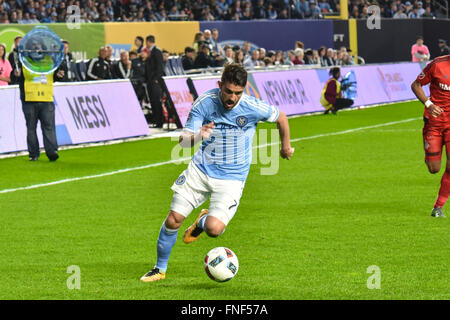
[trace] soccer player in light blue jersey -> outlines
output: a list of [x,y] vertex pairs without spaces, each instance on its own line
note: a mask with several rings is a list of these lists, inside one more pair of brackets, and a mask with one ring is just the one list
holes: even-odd
[[171,251],[176,241],[178,230],[184,220],[194,209],[200,207],[210,196],[210,208],[202,210],[194,223],[185,232],[183,239],[184,243],[192,243],[204,232],[211,237],[216,237],[222,234],[236,212],[250,167],[252,154],[252,143],[258,121],[276,122],[281,140],[280,156],[285,159],[290,159],[294,151],[290,143],[289,123],[286,115],[277,108],[244,93],[247,80],[247,71],[239,64],[230,64],[224,67],[221,79],[218,83],[219,87],[208,91],[199,97],[193,104],[183,131],[178,141],[182,147],[190,148],[201,141],[201,145],[188,166],[176,180],[171,188],[174,192],[169,214],[162,225],[157,243],[157,261],[154,268],[140,278],[142,282],[150,282],[164,279]]

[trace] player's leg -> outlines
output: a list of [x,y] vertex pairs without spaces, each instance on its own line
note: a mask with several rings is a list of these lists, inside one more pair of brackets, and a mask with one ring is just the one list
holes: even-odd
[[172,200],[171,209],[168,215],[161,226],[157,242],[157,259],[154,268],[140,278],[142,282],[151,282],[165,279],[166,272],[171,252],[176,242],[178,230],[185,219],[192,211],[194,208],[190,202],[185,199],[179,194],[175,192]]
[[[441,126],[437,125],[431,125],[427,119],[425,119],[425,125],[423,131],[423,136],[425,156],[425,162],[430,173],[434,174],[440,171],[441,165],[442,152],[445,136]],[[450,168],[447,154],[447,162],[446,169],[442,177],[439,193],[433,208],[431,215],[435,217],[443,216],[442,211],[442,206],[446,203],[450,189],[450,174],[448,168]]]
[[331,110],[333,114],[336,114],[338,110],[344,109],[345,108],[349,108],[355,102],[351,99],[343,98],[337,98]]
[[24,115],[26,121],[27,133],[27,143],[29,154],[30,160],[37,160],[40,154],[39,143],[36,130],[37,130],[38,116],[38,110],[36,104],[31,102],[24,102],[22,107]]
[[423,143],[425,155],[425,162],[430,173],[434,174],[439,172],[441,168],[441,163],[443,144],[443,135],[442,131],[440,127],[435,125],[431,125],[425,117],[425,124],[423,130]]
[[445,205],[449,197],[450,193],[450,135],[450,130],[446,130],[444,133],[444,138],[447,158],[446,163],[446,167],[443,176],[442,175],[438,196],[431,214],[434,217],[445,217],[442,211],[443,206]]
[[193,210],[205,202],[209,193],[203,184],[192,162],[188,167],[176,180],[172,187],[174,193],[169,213],[161,227],[157,243],[157,261],[155,267],[140,279],[144,282],[150,282],[164,279],[167,268],[170,255],[177,238],[178,230],[185,219]]
[[41,122],[41,127],[43,136],[43,140],[46,153],[50,161],[55,161],[59,158],[55,124],[55,107],[53,102],[46,102],[40,103],[39,114],[39,118]]
[[211,194],[209,211],[200,218],[196,226],[197,230],[205,231],[208,236],[212,237],[216,237],[220,235],[224,232],[227,225],[230,222],[237,210],[244,186],[244,182],[235,180],[222,180],[209,178],[209,183],[213,191]]

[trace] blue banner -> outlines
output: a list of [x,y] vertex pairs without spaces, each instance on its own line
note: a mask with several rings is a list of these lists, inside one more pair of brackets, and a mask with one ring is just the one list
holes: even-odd
[[287,50],[294,49],[295,41],[303,41],[305,48],[318,49],[320,46],[333,47],[333,35],[334,29],[332,20],[291,20],[257,21],[254,20],[250,21],[226,21],[200,22],[200,31],[207,29],[211,30],[215,28],[219,29],[219,42],[234,42],[248,41],[256,46],[263,47],[268,50]]

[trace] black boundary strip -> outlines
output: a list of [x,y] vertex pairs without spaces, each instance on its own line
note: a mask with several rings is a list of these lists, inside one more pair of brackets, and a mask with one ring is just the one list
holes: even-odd
[[420,311],[424,311],[428,316],[430,311],[437,315],[442,311],[444,315],[450,306],[450,301],[428,300],[421,301],[411,300],[320,300],[151,300],[147,301],[139,300],[135,301],[125,300],[112,301],[106,300],[66,300],[62,301],[54,300],[39,301],[33,300],[16,300],[12,301],[0,301],[0,307],[5,315],[12,315],[14,319],[24,315],[43,316],[48,319],[54,316],[59,319],[98,316],[104,319],[110,316],[116,319],[135,319],[137,314],[145,319],[339,319],[356,318],[360,319],[375,318],[381,319],[398,314],[404,319],[408,316],[418,315]]

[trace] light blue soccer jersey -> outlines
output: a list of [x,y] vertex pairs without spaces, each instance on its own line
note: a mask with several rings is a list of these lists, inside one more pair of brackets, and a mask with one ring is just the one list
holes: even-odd
[[248,175],[252,158],[252,143],[258,121],[276,122],[279,116],[279,109],[262,101],[244,93],[236,106],[232,109],[228,110],[223,106],[219,96],[220,89],[216,88],[208,91],[197,98],[192,107],[185,125],[184,130],[193,133],[197,133],[203,125],[214,122],[215,127],[212,134],[208,140],[204,140],[192,159],[199,169],[207,175],[213,178],[232,180],[240,180],[245,181]]

